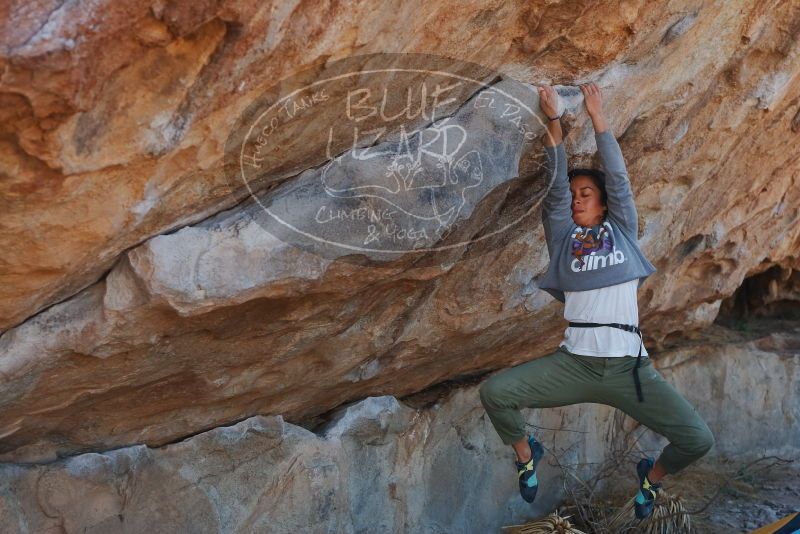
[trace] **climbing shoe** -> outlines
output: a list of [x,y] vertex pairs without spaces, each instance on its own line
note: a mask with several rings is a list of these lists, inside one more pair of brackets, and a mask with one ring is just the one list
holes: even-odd
[[544,447],[532,436],[528,436],[528,442],[532,451],[531,459],[527,462],[522,462],[514,461],[518,474],[520,492],[524,500],[529,503],[533,502],[536,496],[538,488],[538,482],[536,474],[536,467],[538,463],[544,455]]
[[662,487],[661,483],[652,483],[648,480],[647,475],[654,465],[654,460],[651,456],[640,460],[637,465],[637,473],[639,481],[639,490],[635,498],[634,503],[635,516],[639,519],[643,519],[648,517],[652,514],[657,493]]

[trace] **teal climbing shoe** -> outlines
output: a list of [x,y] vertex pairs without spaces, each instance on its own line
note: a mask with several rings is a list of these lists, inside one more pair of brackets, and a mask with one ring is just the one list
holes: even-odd
[[544,455],[544,448],[533,436],[529,436],[528,439],[532,454],[531,459],[527,462],[522,463],[514,460],[518,473],[520,492],[524,500],[529,503],[533,502],[536,496],[538,488],[538,482],[536,474],[536,467],[538,463]]
[[637,465],[637,473],[639,481],[639,490],[635,498],[634,503],[635,516],[639,519],[643,519],[648,517],[652,514],[657,493],[662,487],[660,483],[651,483],[647,477],[647,473],[651,470],[655,462],[652,457],[640,459]]

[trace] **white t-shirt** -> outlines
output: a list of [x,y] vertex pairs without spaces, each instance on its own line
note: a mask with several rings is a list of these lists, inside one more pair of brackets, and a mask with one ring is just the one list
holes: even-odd
[[[638,303],[637,298],[638,278],[626,282],[591,290],[570,292],[565,290],[565,301],[564,318],[570,321],[580,322],[617,323],[638,325]],[[564,339],[560,344],[573,353],[582,355],[607,357],[638,356],[640,341],[639,334],[614,327],[571,327],[567,326]],[[642,357],[649,356],[642,341]]]

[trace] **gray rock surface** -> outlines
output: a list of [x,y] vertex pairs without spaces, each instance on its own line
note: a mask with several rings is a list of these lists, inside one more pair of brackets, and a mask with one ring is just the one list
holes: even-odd
[[[635,453],[656,454],[667,441],[610,407],[593,404],[539,410],[523,409],[529,426],[549,452],[539,468],[540,495],[532,506],[519,497],[511,449],[502,444],[480,405],[477,383],[438,393],[435,403],[416,394],[403,403],[391,396],[370,397],[335,409],[313,431],[285,422],[281,416],[256,416],[155,448],[140,445],[97,453],[88,453],[41,465],[5,464],[0,467],[0,522],[7,532],[181,532],[368,533],[372,532],[469,533],[496,532],[501,525],[517,524],[550,511],[564,498],[564,464],[587,478],[611,454],[639,441]],[[707,340],[659,354],[655,362],[662,372],[696,407],[714,432],[717,445],[701,462],[774,454],[799,458],[800,428],[796,423],[800,385],[800,356],[797,332],[777,332],[748,341]],[[750,507],[740,521],[754,524],[771,515]],[[769,381],[771,395],[750,383],[757,375]]]

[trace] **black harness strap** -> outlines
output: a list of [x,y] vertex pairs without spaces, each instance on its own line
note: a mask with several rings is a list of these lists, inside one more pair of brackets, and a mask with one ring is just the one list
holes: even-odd
[[607,326],[617,328],[638,334],[640,338],[639,352],[637,356],[637,360],[633,372],[636,391],[639,402],[643,402],[643,397],[638,373],[638,369],[640,365],[641,357],[642,339],[642,335],[640,330],[637,326],[618,323],[603,323],[581,322],[575,322],[569,321],[569,327],[594,327]]

